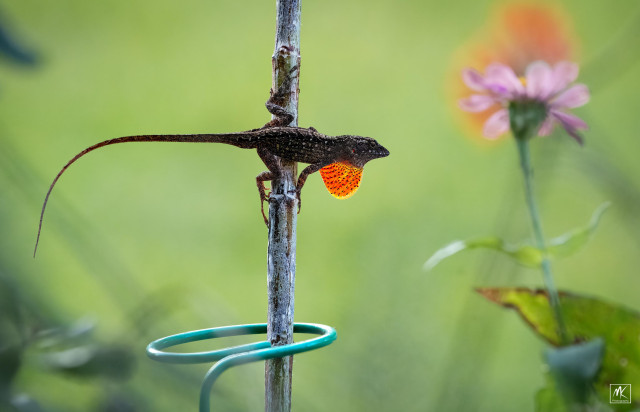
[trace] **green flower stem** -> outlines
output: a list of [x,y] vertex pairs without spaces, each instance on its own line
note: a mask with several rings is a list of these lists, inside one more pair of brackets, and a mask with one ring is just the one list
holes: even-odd
[[526,200],[532,223],[536,245],[543,253],[543,258],[541,264],[545,286],[548,292],[551,307],[558,326],[559,335],[561,344],[568,344],[569,340],[563,316],[560,305],[559,296],[554,283],[550,261],[547,254],[545,240],[542,229],[541,221],[536,202],[533,187],[533,171],[530,159],[529,142],[529,138],[519,138],[516,135],[516,139],[521,166],[524,178]]

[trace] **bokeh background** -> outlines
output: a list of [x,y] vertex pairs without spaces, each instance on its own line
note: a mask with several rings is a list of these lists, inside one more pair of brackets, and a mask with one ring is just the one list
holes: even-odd
[[[253,178],[265,168],[254,152],[221,145],[171,144],[126,144],[94,152],[73,166],[56,187],[48,208],[37,259],[31,257],[42,199],[55,173],[73,154],[98,141],[118,136],[147,133],[193,133],[239,131],[261,126],[269,119],[263,104],[270,88],[275,15],[274,1],[135,0],[42,2],[29,0],[0,4],[1,23],[22,46],[36,56],[36,65],[19,65],[6,58],[0,64],[0,248],[2,388],[31,411],[195,411],[201,378],[209,366],[164,365],[147,359],[143,348],[154,338],[192,329],[266,321],[266,234]],[[342,202],[329,196],[317,174],[308,179],[298,223],[296,320],[333,325],[339,340],[325,349],[295,357],[293,406],[297,411],[498,411],[533,410],[533,393],[543,385],[541,350],[545,347],[514,314],[489,303],[472,291],[475,286],[541,285],[540,275],[491,252],[469,251],[425,274],[420,267],[436,249],[453,240],[495,233],[517,243],[528,238],[529,229],[514,144],[508,137],[490,144],[463,127],[449,86],[463,45],[489,25],[497,3],[483,0],[449,2],[435,1],[303,1],[300,124],[331,134],[351,133],[375,137],[391,151],[391,157],[368,164],[358,195]],[[578,254],[555,264],[559,287],[639,309],[640,223],[640,117],[640,40],[637,2],[559,1],[580,45],[576,57],[584,69],[579,80],[592,86],[592,102],[576,111],[591,126],[582,149],[561,132],[533,144],[538,194],[547,235],[552,237],[587,222],[593,210],[606,199],[613,202],[592,242]],[[226,372],[213,390],[218,410],[242,411],[263,409],[263,365],[255,363]],[[216,348],[236,341],[212,342]]]

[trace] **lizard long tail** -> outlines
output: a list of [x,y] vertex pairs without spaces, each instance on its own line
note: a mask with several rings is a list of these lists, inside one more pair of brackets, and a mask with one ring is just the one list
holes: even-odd
[[223,143],[233,145],[242,148],[256,148],[256,139],[246,132],[240,133],[218,134],[166,135],[142,135],[121,137],[104,141],[91,146],[85,149],[72,158],[60,171],[56,176],[51,184],[45,197],[40,216],[37,237],[34,249],[34,259],[36,254],[42,227],[44,213],[51,193],[56,183],[68,168],[79,159],[90,152],[105,146],[121,143],[134,142],[180,142],[203,143]]

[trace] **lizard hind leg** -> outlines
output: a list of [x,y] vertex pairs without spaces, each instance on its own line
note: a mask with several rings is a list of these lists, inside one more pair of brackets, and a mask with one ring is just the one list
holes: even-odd
[[264,125],[265,129],[267,127],[288,126],[295,118],[293,114],[285,109],[284,105],[285,105],[291,92],[291,85],[296,74],[293,74],[299,69],[299,65],[294,65],[290,70],[284,80],[274,93],[272,89],[271,95],[265,104],[267,110],[276,117]]
[[256,176],[256,181],[260,196],[261,204],[261,212],[265,223],[268,228],[269,226],[269,221],[264,211],[264,202],[269,201],[270,193],[266,193],[266,188],[264,184],[265,181],[269,181],[273,180],[274,176],[271,171],[265,171],[260,173],[260,174]]
[[267,168],[268,170],[261,173],[256,177],[256,181],[260,196],[261,202],[261,211],[266,225],[269,227],[269,221],[264,212],[264,202],[270,200],[270,194],[267,194],[264,182],[273,180],[280,176],[280,164],[278,158],[267,150],[269,149],[259,146],[257,149],[257,153]]

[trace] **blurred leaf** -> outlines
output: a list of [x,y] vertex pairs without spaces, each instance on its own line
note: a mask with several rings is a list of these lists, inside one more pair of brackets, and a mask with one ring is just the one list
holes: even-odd
[[60,326],[44,329],[38,332],[37,336],[39,349],[48,349],[73,346],[78,346],[84,343],[90,343],[91,337],[96,325],[96,321],[88,317],[84,317],[67,326]]
[[590,240],[596,229],[604,212],[610,207],[611,203],[609,202],[605,202],[598,207],[594,212],[588,225],[582,228],[575,229],[565,234],[550,240],[547,249],[548,254],[553,258],[564,257],[573,254],[579,250]]
[[[482,248],[494,250],[510,256],[519,264],[530,267],[540,267],[544,254],[537,248],[527,245],[520,246],[510,245],[500,238],[495,236],[490,236],[463,241],[455,241],[435,252],[424,264],[423,269],[427,271],[432,269],[443,260],[464,250],[469,249]],[[573,230],[549,241],[547,253],[550,258],[567,257],[580,250],[589,241],[596,229],[603,213],[610,205],[609,201],[599,206],[593,214],[591,220],[587,226]]]
[[21,314],[20,292],[13,281],[4,275],[4,270],[0,266],[0,408],[9,401],[13,382],[22,366],[23,350],[25,346],[24,330],[26,326],[23,321],[23,317]]
[[542,260],[542,255],[538,248],[530,246],[515,246],[506,244],[502,239],[494,236],[490,236],[463,241],[455,241],[435,252],[425,263],[423,268],[428,271],[432,269],[443,260],[463,250],[479,248],[491,249],[506,254],[514,259],[520,264],[531,267],[538,267]]
[[[560,299],[569,335],[573,342],[582,342],[600,337],[604,340],[606,347],[601,370],[596,381],[596,389],[600,398],[608,404],[610,383],[627,383],[640,388],[640,346],[638,342],[640,335],[640,314],[624,307],[604,302],[597,298],[587,297],[561,292]],[[558,346],[560,342],[546,291],[521,288],[478,288],[478,292],[488,299],[505,307],[515,310],[536,333],[554,346]],[[633,404],[615,408],[615,410],[627,410],[640,405],[636,399]]]
[[600,369],[605,348],[604,340],[598,337],[590,341],[562,347],[560,348],[547,348],[545,352],[545,356],[550,372],[553,376],[559,390],[563,395],[569,404],[580,404],[584,405],[588,404],[593,385],[595,381],[597,374]]
[[26,49],[10,35],[6,28],[6,24],[0,19],[0,54],[9,58],[13,61],[25,65],[33,65],[37,63],[37,58],[34,53]]
[[21,394],[14,396],[11,400],[11,412],[42,412],[49,411],[49,409],[43,409],[34,399],[29,396],[25,394]]
[[7,345],[2,341],[0,339],[0,396],[9,392],[12,383],[19,370],[22,365],[22,348],[17,345]]
[[600,399],[594,391],[594,384],[602,362],[602,358],[605,348],[604,342],[600,337],[588,342],[571,345],[556,349],[550,347],[544,352],[549,367],[545,377],[546,386],[537,392],[535,399],[536,412],[612,412],[611,408]]
[[0,269],[0,320],[13,324],[19,327],[22,323],[20,311],[20,295],[15,283],[9,277],[4,274],[4,270]]
[[81,377],[87,377],[102,376],[114,379],[126,379],[131,375],[135,362],[135,358],[129,349],[119,346],[112,346],[96,347],[86,345],[43,355],[43,359],[46,365],[51,369],[60,372]]

